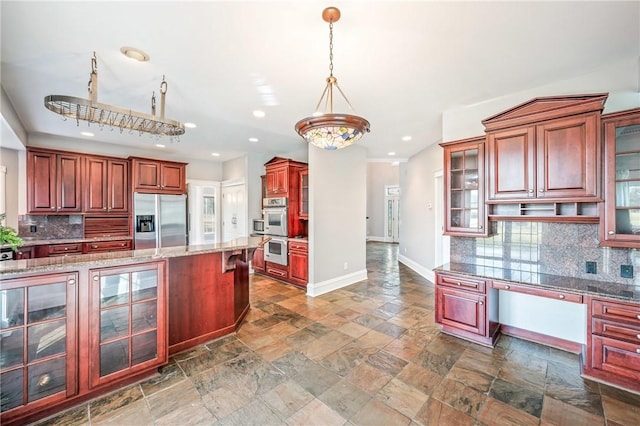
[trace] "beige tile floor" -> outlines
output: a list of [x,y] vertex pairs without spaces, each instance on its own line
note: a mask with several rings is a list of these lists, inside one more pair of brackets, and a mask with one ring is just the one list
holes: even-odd
[[193,425],[594,425],[640,425],[640,396],[580,378],[577,355],[503,336],[493,350],[442,334],[434,321],[433,284],[397,262],[397,245],[368,242],[367,249],[368,280],[316,298],[307,297],[303,290],[260,276],[253,276],[251,282],[251,311],[237,333],[174,356],[156,377],[45,420],[40,424]]

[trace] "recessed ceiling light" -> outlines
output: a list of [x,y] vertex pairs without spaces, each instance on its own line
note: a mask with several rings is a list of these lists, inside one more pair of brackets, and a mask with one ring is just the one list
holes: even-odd
[[395,161],[390,164],[393,166],[399,166],[399,162],[397,161]]
[[260,110],[254,110],[253,113],[254,117],[258,118],[262,118],[266,116],[266,113],[264,111]]
[[159,148],[165,148],[165,145],[163,144],[156,144],[155,146]]
[[142,62],[146,62],[150,59],[149,55],[143,51],[134,47],[124,46],[120,50],[123,54],[129,58]]
[[219,153],[215,152],[211,154],[211,155],[215,157],[219,157],[220,155]]
[[85,132],[81,132],[81,135],[90,137],[94,136],[94,133],[83,131]]
[[195,123],[185,122],[184,125],[187,128],[195,128],[198,126]]
[[412,140],[412,137],[407,135],[408,136],[403,136],[402,139],[402,141],[408,141]]
[[388,152],[387,156],[388,155],[390,156],[394,156],[397,154],[394,152]]
[[251,142],[258,142],[259,140],[258,138],[252,137],[248,139]]

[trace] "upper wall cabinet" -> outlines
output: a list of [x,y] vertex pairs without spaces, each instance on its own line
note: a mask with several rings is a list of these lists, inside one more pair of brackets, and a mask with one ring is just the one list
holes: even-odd
[[445,221],[444,230],[444,235],[467,236],[487,236],[487,216],[485,212],[484,183],[484,157],[485,137],[468,139],[440,144],[444,150]]
[[40,150],[28,149],[27,154],[27,204],[28,212],[34,214],[68,214],[82,211],[81,165],[82,156],[78,154],[48,150]]
[[178,194],[184,194],[186,191],[186,163],[171,162],[147,159],[134,157],[130,157],[131,162],[133,191],[145,193]]
[[600,229],[601,235],[601,245],[617,247],[640,247],[640,108],[603,116],[603,124],[605,144],[604,180],[605,186],[605,199]]
[[125,159],[91,156],[86,156],[85,161],[84,200],[84,211],[87,213],[128,213],[129,209],[129,162]]
[[545,202],[570,200],[584,202],[596,202],[601,200],[599,166],[601,159],[600,117],[607,94],[537,98],[482,121],[485,127],[487,148],[488,172],[487,198],[489,202],[512,201],[530,202],[537,201]]

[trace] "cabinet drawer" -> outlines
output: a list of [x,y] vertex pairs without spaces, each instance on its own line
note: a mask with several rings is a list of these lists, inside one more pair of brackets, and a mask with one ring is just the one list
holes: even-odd
[[604,319],[594,318],[592,320],[592,333],[610,338],[626,340],[632,343],[638,344],[640,348],[640,326],[636,326],[608,320]]
[[471,291],[484,294],[486,290],[486,281],[482,280],[478,280],[466,277],[463,278],[458,276],[453,275],[449,275],[437,274],[437,284],[440,285],[454,288],[463,289],[467,291]]
[[640,305],[635,305],[603,300],[594,299],[592,302],[592,316],[617,321],[625,321],[640,327]]
[[49,245],[48,250],[48,256],[57,256],[71,254],[82,254],[82,243],[70,243],[68,244],[59,244]]
[[289,245],[289,250],[294,250],[307,252],[308,250],[308,245],[307,243],[295,242],[291,242],[290,240]]
[[131,240],[113,240],[115,241],[110,241],[90,242],[84,243],[84,252],[87,253],[95,252],[112,251],[127,250],[131,250]]
[[593,366],[594,368],[616,374],[634,380],[640,380],[640,344],[630,343],[604,337],[592,336]]
[[534,286],[528,286],[510,283],[511,282],[492,281],[491,287],[500,290],[504,290],[527,294],[570,302],[577,303],[583,303],[583,296],[579,294],[570,293],[562,291],[548,289],[538,288]]
[[266,272],[267,274],[282,278],[287,278],[288,274],[288,270],[286,269],[281,269],[283,268],[279,265],[275,265],[271,263],[267,263],[266,268]]

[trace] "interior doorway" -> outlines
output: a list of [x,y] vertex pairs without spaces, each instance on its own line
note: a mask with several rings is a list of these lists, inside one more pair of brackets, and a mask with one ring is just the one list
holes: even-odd
[[385,223],[384,228],[385,238],[385,242],[399,243],[400,204],[399,202],[400,198],[400,187],[397,185],[387,185],[385,188]]
[[248,210],[246,198],[246,186],[244,182],[237,182],[227,182],[222,184],[222,242],[238,238],[248,236]]
[[206,244],[215,243],[220,241],[220,205],[219,200],[220,186],[220,182],[193,180],[189,180],[188,185],[189,225],[189,244]]

